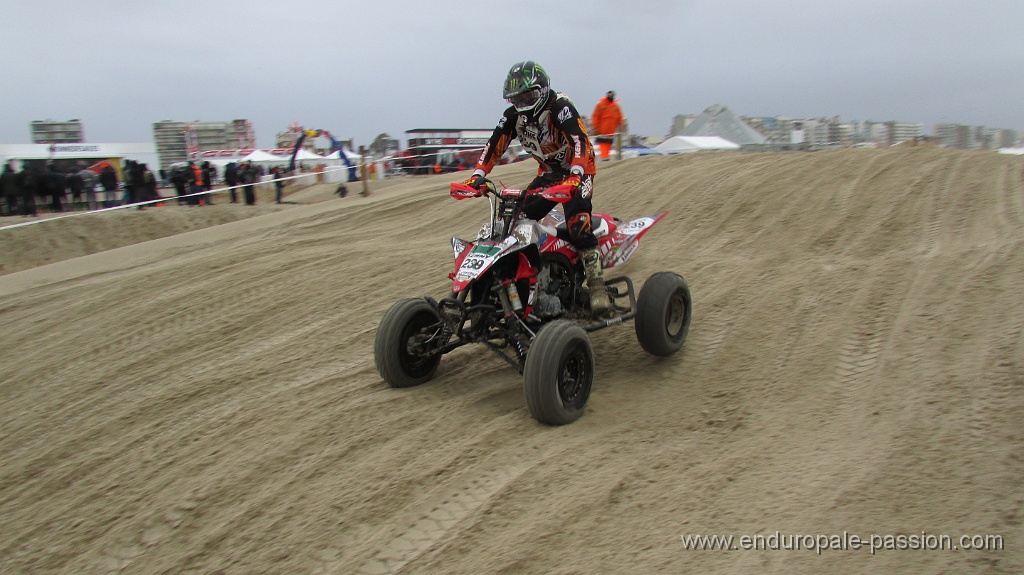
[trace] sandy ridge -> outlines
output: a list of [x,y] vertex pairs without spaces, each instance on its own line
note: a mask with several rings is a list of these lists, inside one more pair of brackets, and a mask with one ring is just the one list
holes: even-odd
[[[542,427],[527,415],[517,374],[484,349],[462,348],[443,360],[437,379],[414,390],[386,390],[373,368],[372,341],[379,316],[398,298],[445,292],[451,235],[472,236],[486,212],[481,203],[447,199],[447,176],[398,181],[368,198],[320,199],[245,219],[47,265],[53,255],[21,252],[28,269],[0,276],[0,351],[0,443],[0,573],[768,573],[1015,573],[1023,570],[1021,514],[1024,497],[1024,325],[1016,311],[1024,297],[1024,187],[1016,157],[920,148],[795,154],[699,154],[600,164],[596,201],[599,208],[627,218],[669,210],[625,270],[638,285],[656,270],[677,270],[689,280],[695,302],[694,322],[683,354],[663,360],[643,354],[629,325],[593,334],[599,378],[585,418],[565,428]],[[1002,552],[721,552],[684,550],[680,534],[764,534],[782,533],[1002,533],[1007,547]],[[166,212],[153,211],[117,222],[126,237]],[[509,186],[528,182],[530,166],[503,167],[501,177]],[[48,236],[52,250],[80,241],[72,231]]]

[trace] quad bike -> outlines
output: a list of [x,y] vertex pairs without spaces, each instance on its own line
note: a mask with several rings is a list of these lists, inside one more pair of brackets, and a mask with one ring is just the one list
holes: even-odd
[[[451,295],[438,301],[430,297],[404,299],[395,303],[382,317],[375,338],[375,364],[381,376],[391,387],[402,388],[422,384],[434,376],[442,355],[468,343],[483,343],[523,375],[526,402],[533,418],[550,425],[568,424],[582,415],[590,394],[596,366],[588,333],[632,319],[641,348],[656,356],[668,356],[679,350],[687,336],[692,310],[690,291],[684,278],[672,272],[653,273],[636,298],[631,280],[623,275],[605,280],[611,306],[606,316],[594,317],[590,310],[582,260],[570,242],[563,214],[554,209],[539,222],[523,217],[523,206],[534,194],[561,204],[571,198],[571,187],[564,185],[529,190],[497,189],[488,179],[482,189],[452,182],[449,194],[459,200],[487,195],[492,213],[473,242],[452,237],[455,262]],[[605,270],[622,264],[635,252],[642,236],[666,214],[638,218],[625,223],[604,213],[592,213],[592,224]]]

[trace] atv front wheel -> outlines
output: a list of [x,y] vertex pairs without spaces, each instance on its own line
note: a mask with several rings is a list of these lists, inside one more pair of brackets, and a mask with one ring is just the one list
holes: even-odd
[[411,298],[398,301],[383,316],[377,329],[374,347],[375,361],[378,372],[390,387],[401,388],[416,386],[426,382],[433,378],[441,358],[440,354],[424,355],[413,353],[411,344],[414,336],[419,335],[423,328],[436,324],[440,327],[440,319],[435,309],[423,299]]
[[570,320],[557,320],[546,326],[540,331],[530,347],[524,367],[524,389],[527,406],[535,419],[549,425],[561,425],[573,422],[582,415],[590,394],[594,376],[595,366],[593,350],[587,332]]
[[650,354],[658,356],[670,356],[681,348],[688,332],[692,313],[692,302],[688,286],[682,277],[672,272],[658,272],[648,279],[641,290],[637,300],[637,310],[635,318],[635,328],[638,340],[642,348]]

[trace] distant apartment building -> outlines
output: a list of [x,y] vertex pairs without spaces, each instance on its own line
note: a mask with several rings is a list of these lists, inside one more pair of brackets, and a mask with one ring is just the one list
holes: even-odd
[[197,158],[200,152],[208,150],[241,149],[251,149],[256,147],[256,140],[252,124],[249,120],[238,119],[228,122],[204,121],[185,122],[166,120],[153,123],[154,140],[160,160],[160,168],[165,169],[173,163],[186,161]]
[[890,132],[889,125],[884,122],[871,122],[867,128],[865,133],[868,141],[873,142],[888,143],[890,140]]
[[[887,121],[855,120],[844,122],[837,116],[805,119],[797,119],[778,116],[737,116],[738,121],[764,136],[766,141],[757,146],[746,145],[744,150],[810,150],[857,145],[892,145],[926,138],[920,123],[891,120]],[[932,138],[940,146],[967,150],[1008,148],[1024,145],[1023,134],[1015,130],[991,128],[950,123],[935,124]],[[700,115],[675,115],[668,137],[679,135],[694,135],[692,126],[701,124],[713,106]],[[731,139],[726,134],[714,133],[726,138]]]
[[973,126],[951,123],[941,123],[934,126],[934,135],[939,145],[943,147],[966,150],[981,149],[993,149],[1006,148],[1015,146],[1019,138],[1019,134],[1016,130],[1002,129],[993,129],[980,126]]
[[878,122],[870,120],[854,120],[847,123],[850,129],[849,136],[850,143],[854,144],[869,143],[873,143],[877,144],[881,143],[888,144],[889,140],[889,125],[885,122]]
[[995,149],[1012,147],[1016,146],[1020,139],[1020,133],[1015,130],[1005,129],[994,130],[993,137],[994,147]]
[[[295,130],[290,129],[285,131],[277,132],[275,138],[275,148],[289,148],[293,147],[299,136],[299,132]],[[309,139],[303,141],[303,148],[312,151],[313,147],[313,139]]]
[[185,131],[186,123],[167,120],[153,123],[153,135],[159,160],[159,168],[165,170],[174,163],[187,161],[187,153],[185,141]]
[[83,128],[80,120],[76,119],[65,121],[41,120],[32,121],[30,124],[32,143],[82,143],[85,141]]
[[671,128],[668,137],[680,136],[686,128],[696,120],[697,115],[693,114],[688,114],[686,115],[678,115],[674,116]]
[[[302,149],[322,155],[327,155],[334,152],[333,144],[329,141],[333,134],[322,133],[317,137],[311,137],[307,136],[302,143]],[[297,124],[292,124],[288,130],[277,132],[275,136],[275,149],[281,149],[292,150],[302,133],[302,128]],[[333,139],[346,149],[354,151],[353,139],[343,140]]]
[[934,135],[941,147],[966,150],[975,148],[971,127],[967,125],[950,123],[941,123],[934,126]]
[[[290,125],[288,130],[277,132],[275,139],[275,145],[276,149],[292,149],[302,134],[303,128],[296,123]],[[306,137],[303,141],[302,145],[302,149],[316,153],[316,146],[317,138]]]
[[381,158],[400,154],[400,144],[399,140],[391,137],[386,133],[382,133],[377,136],[368,148],[371,155],[376,158]]
[[913,141],[919,139],[922,135],[922,125],[919,123],[892,121],[886,122],[889,129],[889,144],[895,144],[907,141]]
[[234,120],[229,122],[211,121],[198,121],[186,123],[185,130],[186,147],[190,154],[201,151],[217,149],[250,149],[255,148],[255,137],[251,122],[247,120]]
[[834,117],[816,118],[801,120],[807,145],[811,149],[817,149],[841,146],[847,144],[847,137],[850,132],[850,127],[840,121],[839,116]]
[[1017,138],[1017,132],[1013,130],[988,128],[979,126],[974,129],[974,139],[980,148],[991,149],[996,150],[996,149],[1012,147],[1016,144]]
[[790,142],[792,137],[793,123],[792,119],[777,117],[740,116],[740,119],[748,125],[756,130],[766,137],[769,143],[784,142]]

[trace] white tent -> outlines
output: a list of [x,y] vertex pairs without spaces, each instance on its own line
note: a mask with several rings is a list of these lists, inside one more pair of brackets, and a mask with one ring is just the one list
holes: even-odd
[[255,150],[239,160],[241,162],[249,161],[256,162],[287,162],[287,158],[278,156],[259,150]]
[[676,136],[666,140],[653,149],[659,152],[669,154],[713,150],[736,150],[741,149],[739,145],[721,137],[715,136]]
[[[345,155],[353,164],[357,164],[362,157],[361,155],[352,151],[348,149],[345,149]],[[341,158],[339,152],[337,150],[324,157],[327,159],[333,159],[337,160]]]
[[299,149],[295,155],[296,160],[321,160],[325,159],[324,157],[309,151],[305,149]]
[[[344,182],[348,181],[349,170],[341,159],[337,150],[324,157],[325,163],[327,166],[327,171],[324,175],[325,182]],[[362,159],[361,155],[348,149],[344,149],[347,160],[357,167],[361,163]]]

